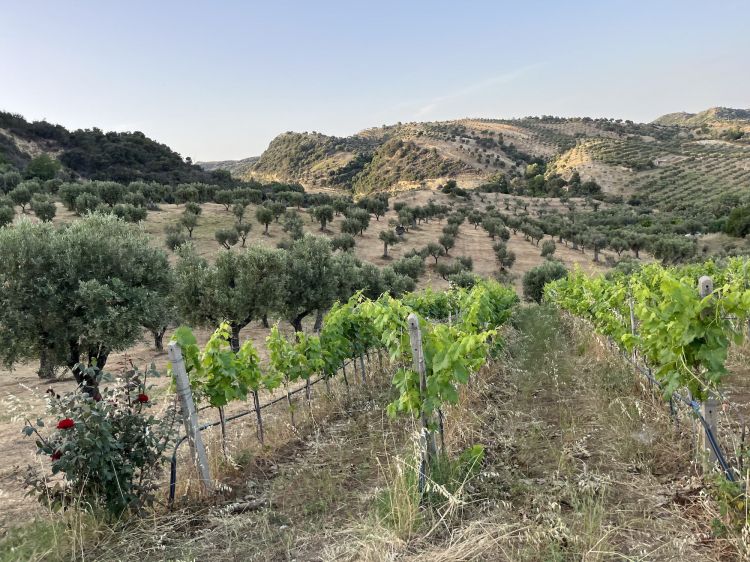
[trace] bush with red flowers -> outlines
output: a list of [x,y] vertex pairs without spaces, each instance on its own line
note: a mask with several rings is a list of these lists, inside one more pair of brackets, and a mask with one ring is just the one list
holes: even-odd
[[85,393],[78,391],[48,398],[48,412],[57,422],[55,431],[46,436],[39,432],[46,426],[40,418],[34,425],[28,422],[23,431],[27,436],[36,435],[37,453],[50,456],[52,475],[42,473],[38,468],[30,467],[26,483],[42,502],[54,509],[76,505],[94,508],[103,507],[116,516],[127,510],[136,510],[153,501],[157,478],[166,459],[165,451],[174,440],[176,427],[176,416],[173,406],[165,407],[160,416],[152,413],[154,405],[146,393],[146,374],[155,373],[153,366],[149,373],[130,371],[102,391],[102,400],[96,401]]

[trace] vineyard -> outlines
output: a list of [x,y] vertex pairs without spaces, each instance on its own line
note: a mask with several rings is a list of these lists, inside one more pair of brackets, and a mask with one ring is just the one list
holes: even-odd
[[[750,314],[750,295],[747,259],[733,259],[721,266],[710,262],[667,269],[657,265],[649,265],[630,275],[619,274],[592,278],[576,272],[563,279],[550,283],[545,289],[545,299],[576,316],[591,322],[598,332],[622,349],[629,361],[641,371],[667,401],[674,417],[678,403],[687,405],[691,421],[698,420],[705,430],[702,455],[719,464],[729,482],[745,479],[744,469],[747,453],[745,441],[746,428],[742,410],[730,401],[731,389],[726,387],[727,359],[731,346],[741,343],[747,333]],[[719,429],[725,434],[723,450],[718,438]],[[744,499],[744,492],[738,487],[734,492]]]
[[[367,370],[364,358],[376,353],[383,371],[383,353],[390,370],[395,370],[392,380],[394,398],[387,407],[388,415],[410,414],[421,419],[426,442],[424,468],[434,463],[436,453],[434,431],[439,430],[443,442],[442,406],[458,402],[458,386],[467,384],[470,376],[481,368],[492,347],[500,344],[495,329],[506,321],[518,299],[513,289],[486,280],[468,289],[457,288],[444,292],[422,291],[396,299],[386,294],[374,301],[357,294],[345,303],[335,305],[325,317],[320,334],[310,335],[298,331],[291,342],[275,326],[266,340],[269,368],[262,369],[253,342],[248,339],[236,353],[230,347],[230,331],[227,323],[219,327],[201,351],[190,329],[183,327],[176,331],[174,341],[179,346],[195,400],[220,409],[234,399],[243,400],[252,392],[254,408],[244,414],[234,415],[236,419],[252,412],[256,415],[258,440],[263,444],[264,432],[259,393],[272,393],[283,385],[288,403],[291,423],[295,425],[291,388],[302,381],[309,402],[311,382],[316,375],[327,384],[340,373],[348,389],[350,383],[346,376],[346,363],[351,364],[356,375],[358,361],[362,382],[366,384]],[[198,432],[186,417],[186,425],[193,449]],[[172,481],[170,485],[170,500],[174,499],[176,450],[172,462]],[[221,414],[222,435],[226,435]]]

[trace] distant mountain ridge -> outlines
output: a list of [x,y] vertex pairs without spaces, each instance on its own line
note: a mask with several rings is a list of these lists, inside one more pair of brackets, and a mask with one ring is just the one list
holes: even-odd
[[[745,180],[741,161],[750,140],[750,109],[712,108],[698,114],[676,113],[663,116],[649,124],[616,119],[566,118],[547,116],[508,120],[500,119],[464,119],[441,122],[417,122],[370,128],[348,137],[335,137],[316,132],[308,133],[286,132],[276,137],[256,161],[249,159],[223,165],[239,178],[300,182],[304,185],[345,189],[361,194],[377,191],[393,191],[440,184],[454,178],[467,187],[475,186],[503,174],[510,180],[524,174],[527,166],[536,162],[548,162],[548,173],[556,173],[567,178],[576,170],[586,179],[595,179],[610,193],[633,194],[671,165],[686,168],[705,152],[709,160],[731,155],[729,166],[740,166],[729,187]],[[697,175],[711,184],[716,183],[708,171],[707,176]],[[222,167],[210,162],[210,169]]]

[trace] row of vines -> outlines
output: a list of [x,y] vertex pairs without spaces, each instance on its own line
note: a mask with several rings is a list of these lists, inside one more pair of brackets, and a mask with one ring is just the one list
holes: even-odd
[[[214,332],[202,350],[189,327],[177,328],[173,340],[180,346],[195,402],[219,408],[223,420],[223,407],[233,400],[253,399],[259,438],[262,443],[264,434],[259,395],[285,388],[294,425],[294,410],[291,399],[291,387],[303,383],[309,392],[312,378],[318,376],[327,382],[341,374],[348,388],[345,364],[360,365],[359,375],[366,378],[365,357],[376,356],[393,370],[391,401],[387,407],[389,415],[409,414],[430,420],[429,431],[435,430],[433,414],[445,404],[457,402],[461,385],[483,365],[493,345],[500,345],[495,330],[508,319],[518,299],[513,289],[493,281],[481,281],[469,289],[456,287],[444,292],[428,290],[407,294],[398,299],[386,294],[373,301],[357,293],[346,302],[335,304],[324,318],[321,332],[312,334],[298,332],[289,339],[274,325],[265,342],[268,361],[262,363],[255,342],[248,339],[236,350],[232,349],[229,326],[224,323]],[[421,385],[410,338],[408,320],[410,316],[417,319],[421,332],[422,354],[426,384]]]
[[[680,388],[687,388],[694,399],[702,400],[712,391],[718,389],[727,371],[725,364],[730,344],[741,342],[750,313],[750,296],[747,260],[738,258],[721,265],[711,262],[668,268],[653,264],[629,274],[620,273],[590,278],[579,271],[545,286],[545,300],[593,323],[599,333],[611,338],[630,353],[636,349],[651,366],[667,397]],[[697,284],[702,275],[712,278],[713,287],[709,294],[701,297]]]

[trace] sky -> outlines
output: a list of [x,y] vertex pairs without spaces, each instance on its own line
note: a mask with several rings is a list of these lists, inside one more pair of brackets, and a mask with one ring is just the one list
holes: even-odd
[[672,111],[696,112],[714,106],[750,108],[750,0],[720,0],[472,1],[409,0],[347,1],[157,1],[0,0],[0,109],[74,128],[98,127],[105,130],[140,131],[196,161],[236,159],[260,154],[275,135],[287,131],[314,131],[343,136],[370,127],[399,122],[444,120],[466,117],[508,118],[536,115],[612,117],[645,122]]

